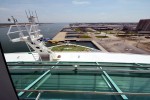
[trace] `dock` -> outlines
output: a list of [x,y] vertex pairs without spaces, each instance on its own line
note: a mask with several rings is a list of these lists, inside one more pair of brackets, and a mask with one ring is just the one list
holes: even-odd
[[105,49],[95,41],[94,40],[90,41],[99,49],[103,52],[109,52]]
[[51,40],[54,41],[65,41],[65,37],[67,33],[68,32],[60,32]]
[[[103,52],[109,52],[106,50],[94,40],[90,38],[66,38],[67,34],[67,32],[60,32],[51,40],[50,41],[50,42],[55,43],[62,41],[72,41],[70,40],[79,41],[91,41],[97,48]],[[70,36],[72,36],[71,34]]]

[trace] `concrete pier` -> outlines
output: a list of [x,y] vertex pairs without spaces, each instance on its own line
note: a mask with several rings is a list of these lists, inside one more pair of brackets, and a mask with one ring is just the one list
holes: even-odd
[[56,41],[65,41],[65,37],[67,33],[68,32],[60,32],[51,40]]
[[96,41],[92,40],[91,42],[98,48],[103,52],[108,52],[108,51],[104,49],[101,45],[99,45]]

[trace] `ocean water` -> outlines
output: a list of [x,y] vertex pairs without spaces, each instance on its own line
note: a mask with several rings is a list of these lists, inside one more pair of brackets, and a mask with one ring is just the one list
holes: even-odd
[[[0,42],[1,42],[4,53],[8,53],[19,52],[27,52],[29,51],[25,43],[24,42],[20,42],[12,43],[9,39],[7,35],[7,34],[9,27],[0,27]],[[66,26],[70,25],[66,23],[55,23],[53,24],[40,24],[39,29],[40,27],[41,32],[45,38],[52,38],[60,31]]]

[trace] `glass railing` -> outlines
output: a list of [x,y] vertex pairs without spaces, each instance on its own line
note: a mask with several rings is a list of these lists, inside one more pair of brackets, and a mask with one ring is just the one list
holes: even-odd
[[45,99],[52,100],[82,100],[86,99],[91,100],[129,100],[146,100],[150,99],[150,84],[149,86],[150,80],[150,64],[130,63],[116,63],[94,62],[7,62],[7,64],[9,68],[14,85],[18,93],[19,98],[22,99]]

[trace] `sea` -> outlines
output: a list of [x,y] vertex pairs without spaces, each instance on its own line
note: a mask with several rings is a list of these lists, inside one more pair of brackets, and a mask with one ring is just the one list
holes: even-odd
[[[7,35],[7,33],[9,29],[9,27],[0,27],[0,40],[2,47],[4,53],[8,53],[21,52],[29,52],[29,50],[27,46],[24,42],[18,42],[12,43],[9,39]],[[45,24],[40,24],[39,27],[40,31],[41,29],[41,34],[43,34],[44,38],[50,38],[50,39],[54,37],[57,33],[63,29],[65,27],[70,25],[67,23],[53,23],[47,24],[47,23]]]

